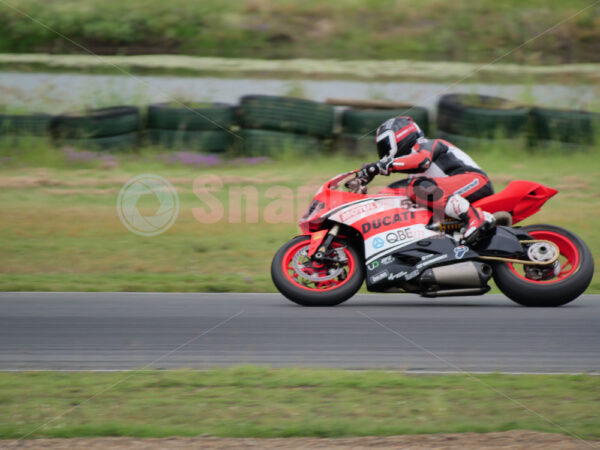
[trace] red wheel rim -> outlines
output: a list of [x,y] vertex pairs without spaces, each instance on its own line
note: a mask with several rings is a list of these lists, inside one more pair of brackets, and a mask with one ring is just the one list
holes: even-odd
[[555,232],[542,230],[537,230],[528,232],[535,239],[550,241],[557,246],[560,252],[561,270],[557,276],[550,280],[534,280],[526,277],[515,269],[512,263],[508,263],[508,266],[512,272],[520,278],[530,283],[545,284],[557,283],[571,276],[578,269],[580,256],[577,246],[566,236]]
[[[344,248],[344,252],[347,259],[346,264],[340,275],[330,279],[326,279],[322,281],[312,281],[302,277],[294,268],[293,261],[296,255],[305,248],[308,249],[310,244],[310,240],[304,240],[292,246],[284,255],[282,264],[283,272],[286,276],[289,282],[301,288],[315,292],[322,292],[334,290],[339,288],[348,282],[354,274],[356,266],[355,260],[351,252]],[[329,266],[322,264],[306,269],[314,272],[309,275],[316,275],[323,274],[325,279]],[[331,247],[336,248],[343,247],[340,243],[334,242]],[[299,280],[307,280],[304,284]],[[304,257],[307,263],[310,259]],[[339,278],[343,273],[344,279]]]

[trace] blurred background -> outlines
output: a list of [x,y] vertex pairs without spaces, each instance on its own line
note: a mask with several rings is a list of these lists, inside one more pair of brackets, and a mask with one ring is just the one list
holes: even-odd
[[[461,438],[433,436],[391,442],[388,448],[417,447],[426,439],[434,447],[580,448],[565,437],[599,439],[599,376],[570,373],[598,367],[598,321],[594,315],[595,297],[589,296],[564,309],[521,309],[502,297],[419,301],[389,295],[390,303],[365,296],[346,309],[297,309],[278,296],[127,294],[120,292],[275,292],[270,273],[271,259],[280,246],[298,233],[297,221],[319,186],[334,176],[378,159],[373,137],[378,125],[395,115],[410,115],[431,138],[442,137],[466,150],[491,178],[497,192],[516,179],[535,180],[560,192],[523,224],[548,223],[572,230],[590,245],[597,273],[587,292],[600,294],[600,0],[342,0],[323,2],[312,0],[0,0],[0,291],[53,291],[57,294],[1,292],[0,367],[26,372],[0,371],[0,439],[21,439],[14,448],[40,448],[38,437],[169,436],[169,441],[138,442],[144,449],[177,444],[171,436],[286,437],[364,437],[357,446],[386,445],[381,436],[422,433],[464,433]],[[159,176],[171,183],[180,203],[175,222],[161,234],[148,236],[128,230],[117,205],[124,185]],[[251,361],[254,350],[269,363],[333,365],[346,360],[361,369],[370,361],[391,361],[398,371],[249,367],[202,370],[145,370],[164,367],[208,367],[234,360]],[[145,219],[166,213],[157,191],[148,191],[134,205]],[[569,370],[561,375],[463,372],[476,360],[491,361],[486,370]],[[129,442],[110,438],[106,443],[70,441],[72,447],[107,448]],[[372,193],[403,176],[379,177],[368,187]],[[270,440],[273,449],[309,445]],[[428,367],[451,369],[454,374],[425,374]],[[100,372],[68,372],[70,368],[100,368]],[[249,447],[247,439],[223,448]],[[204,447],[217,448],[211,437],[204,437]],[[81,291],[117,292],[84,296]],[[545,436],[522,429],[552,432]],[[34,371],[64,367],[66,371]]]
[[[425,1],[343,0],[338,2],[286,1],[179,0],[73,1],[13,0],[0,5],[0,197],[3,218],[0,225],[0,290],[273,291],[268,269],[274,251],[297,232],[295,218],[311,197],[296,195],[301,186],[316,188],[331,176],[377,158],[373,140],[375,127],[393,115],[411,115],[430,137],[442,137],[467,150],[490,175],[498,191],[513,179],[530,179],[558,188],[560,192],[532,222],[550,222],[574,230],[599,254],[600,152],[600,8],[585,1]],[[120,188],[130,179],[145,172],[163,176],[176,187],[181,203],[178,220],[166,233],[150,238],[131,234],[120,221],[115,206]],[[222,186],[212,192],[226,211],[218,224],[198,223],[192,209],[209,212],[210,206],[193,192],[194,180],[218,175]],[[293,204],[294,220],[266,221],[263,212],[273,202],[272,187],[285,187],[281,199]],[[151,216],[161,205],[150,195],[139,206]],[[374,182],[373,191],[393,179]]]

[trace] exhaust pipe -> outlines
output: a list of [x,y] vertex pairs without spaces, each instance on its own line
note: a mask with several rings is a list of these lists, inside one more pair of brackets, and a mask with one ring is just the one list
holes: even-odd
[[489,288],[487,284],[492,275],[492,268],[487,264],[479,262],[468,261],[460,263],[427,269],[423,273],[419,279],[419,284],[422,290],[423,295],[429,296],[442,295],[450,295],[449,291],[462,290],[461,294],[466,294],[470,293],[474,294],[487,292]]

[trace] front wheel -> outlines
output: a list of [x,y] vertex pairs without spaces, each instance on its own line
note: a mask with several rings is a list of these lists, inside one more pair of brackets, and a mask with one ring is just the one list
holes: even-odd
[[272,280],[279,291],[291,301],[304,306],[333,306],[341,303],[353,296],[360,288],[366,275],[363,262],[357,251],[348,243],[340,239],[334,240],[328,253],[321,263],[316,262],[307,257],[310,244],[310,236],[298,236],[282,246],[273,258],[271,269]]
[[527,226],[520,229],[537,240],[544,240],[552,242],[558,249],[560,253],[558,262],[554,268],[547,268],[540,271],[533,266],[522,266],[509,263],[497,263],[494,267],[494,280],[502,292],[514,301],[524,306],[543,307],[561,306],[573,300],[583,293],[589,285],[593,277],[594,265],[592,254],[586,244],[576,235],[567,230],[557,226],[540,224]]

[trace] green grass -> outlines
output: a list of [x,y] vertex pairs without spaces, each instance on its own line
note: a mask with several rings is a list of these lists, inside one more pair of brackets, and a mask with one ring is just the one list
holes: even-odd
[[[365,161],[375,157],[359,159],[340,156],[296,159],[292,157],[255,166],[224,164],[211,167],[186,166],[180,163],[166,163],[159,153],[144,151],[137,155],[125,154],[115,157],[116,167],[103,167],[103,162],[97,159],[84,163],[69,163],[60,151],[37,145],[27,149],[7,149],[0,151],[0,203],[2,214],[0,225],[0,290],[44,291],[145,291],[274,292],[269,271],[272,256],[282,244],[298,233],[296,222],[319,186],[335,174],[358,167]],[[558,188],[561,192],[546,204],[541,212],[524,223],[549,223],[565,227],[577,233],[587,242],[596,258],[596,275],[589,292],[600,292],[600,279],[598,275],[600,248],[600,167],[597,153],[532,153],[517,149],[487,148],[472,153],[475,159],[490,175],[498,191],[512,179],[528,179]],[[119,190],[130,178],[143,173],[153,173],[169,179],[178,190],[181,205],[178,220],[167,232],[155,237],[142,237],[129,232],[118,219],[116,201]],[[207,203],[195,195],[192,188],[195,179],[206,180],[209,175],[219,176],[224,186],[212,194],[223,206],[225,215],[215,224],[198,223],[193,214],[194,207],[207,211]],[[283,209],[282,223],[265,223],[265,213],[276,199],[267,197],[267,189],[279,186]],[[372,192],[399,177],[379,177],[373,184]],[[253,195],[258,206],[256,218],[247,214],[248,206],[254,204]],[[252,195],[236,201],[242,189],[248,189]],[[144,206],[150,212],[158,206],[150,200]],[[241,216],[230,215],[232,211],[241,211]]]
[[[503,1],[483,0],[478,2],[439,0],[425,0],[416,4],[407,0],[346,0],[327,2],[299,0],[238,2],[233,0],[177,0],[167,3],[156,0],[106,0],[100,3],[93,0],[65,0],[58,2],[39,0],[12,0],[0,8],[0,52],[21,53],[25,52],[84,53],[82,49],[56,34],[53,30],[98,54],[182,54],[206,56],[277,58],[402,59],[488,62],[513,50],[530,39],[590,5],[588,0],[557,1],[551,0]],[[598,8],[590,8],[548,33],[507,56],[508,61],[534,63],[599,62],[596,42],[600,33]],[[18,9],[40,23],[28,19]]]
[[26,372],[22,373],[0,373],[0,438],[70,437],[123,436],[152,437],[209,435],[235,437],[281,437],[304,436],[327,437],[465,432],[487,432],[523,429],[559,433],[569,432],[586,439],[600,439],[600,428],[597,419],[600,414],[600,377],[581,375],[478,375],[412,376],[397,372],[370,371],[360,372],[292,368],[278,369],[240,367],[205,371],[152,371],[105,373]]
[[[284,160],[253,167],[223,165],[209,168],[187,167],[181,164],[166,164],[152,152],[142,157],[122,156],[116,168],[102,169],[99,162],[68,164],[60,152],[48,149],[44,151],[22,151],[14,159],[0,168],[0,200],[4,217],[0,227],[0,290],[239,291],[257,292],[274,291],[269,274],[270,259],[279,246],[297,233],[295,221],[318,186],[333,174],[359,166],[362,160],[337,157],[312,160]],[[564,226],[580,234],[598,256],[600,248],[600,235],[597,227],[600,186],[597,165],[591,164],[592,154],[537,156],[521,154],[504,155],[502,150],[475,153],[476,160],[487,169],[499,189],[512,179],[532,179],[561,189],[561,193],[529,222],[546,222]],[[181,206],[178,220],[170,230],[158,237],[146,238],[132,234],[120,222],[116,213],[116,196],[121,186],[130,178],[141,173],[155,173],[169,179],[179,190]],[[204,204],[191,190],[195,177],[206,178],[211,173],[223,179],[223,189],[213,194],[224,204],[225,216],[216,224],[198,224],[192,213],[193,208],[202,208]],[[294,194],[302,185],[309,185],[303,197],[292,199],[287,223],[267,224],[264,219],[265,208],[271,201],[264,193],[271,186],[281,186]],[[230,221],[229,212],[238,208],[229,204],[233,192],[244,188],[255,189],[258,207],[258,223],[249,223],[249,217],[243,214],[238,223]],[[382,177],[377,181],[381,185],[389,180]],[[600,285],[595,280],[593,290],[599,289]]]

